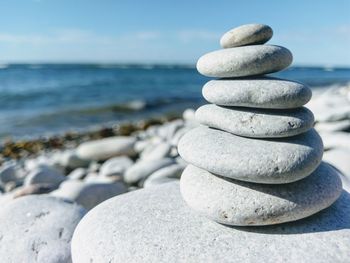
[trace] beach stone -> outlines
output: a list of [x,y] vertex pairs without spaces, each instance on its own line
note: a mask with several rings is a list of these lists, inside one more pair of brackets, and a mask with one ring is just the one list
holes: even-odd
[[150,148],[151,149],[145,149],[145,151],[141,153],[140,158],[143,160],[158,160],[166,157],[169,155],[171,148],[171,144],[167,142],[164,141],[160,143],[155,145],[151,145]]
[[261,227],[230,227],[217,223],[198,214],[187,206],[181,197],[177,183],[170,183],[136,191],[110,199],[96,207],[86,216],[82,219],[75,231],[72,242],[72,255],[74,263],[97,262],[238,262],[262,262],[266,263],[285,262],[289,263],[302,262],[347,262],[350,257],[348,246],[350,242],[350,194],[344,191],[339,199],[329,208],[311,217],[286,224]]
[[212,104],[208,104],[200,107],[196,112],[196,118],[201,124],[229,132],[241,136],[256,138],[269,138],[288,137],[300,134],[305,132],[313,127],[314,119],[312,112],[304,107],[295,109],[283,110],[276,110],[256,109],[232,107],[223,107]]
[[209,77],[221,77],[225,78],[230,77],[240,77],[258,75],[271,73],[280,71],[287,67],[291,64],[293,59],[292,54],[289,50],[283,47],[271,45],[254,45],[252,46],[247,46],[224,49],[211,52],[200,57],[197,63],[197,70],[203,75]]
[[186,121],[194,121],[195,119],[195,110],[191,108],[189,108],[185,110],[184,111],[182,115],[182,118]]
[[44,166],[42,165],[30,172],[26,177],[24,183],[24,185],[40,184],[45,183],[54,185],[58,185],[62,182],[66,180],[67,178],[57,170],[48,166]]
[[2,262],[33,262],[52,263],[71,262],[71,238],[75,228],[78,223],[85,214],[85,210],[77,204],[73,204],[57,198],[40,195],[34,195],[18,198],[8,203],[5,207],[0,210],[0,257]]
[[96,161],[106,160],[110,158],[115,156],[126,155],[130,156],[135,154],[134,147],[135,141],[136,143],[136,138],[131,136],[114,136],[116,137],[111,137],[98,140],[91,141],[85,142],[79,145],[77,149],[77,154],[79,158],[85,159],[98,160]]
[[148,177],[145,181],[143,185],[144,188],[172,181],[177,180],[180,178],[182,173],[185,168],[185,166],[180,164],[174,164],[167,166],[160,169],[155,172]]
[[86,168],[76,168],[67,175],[67,178],[74,180],[81,180],[85,178],[88,172]]
[[77,155],[75,150],[66,150],[66,151],[59,153],[57,159],[57,164],[65,168],[73,169],[81,167],[86,167],[89,165],[90,161],[85,159],[82,159]]
[[86,183],[81,181],[75,180],[70,180],[61,184],[60,188],[50,193],[50,195],[70,200],[79,204],[88,210],[92,209],[94,207],[100,203],[110,198],[123,193],[127,190],[123,183]]
[[328,133],[335,132],[350,131],[350,120],[346,119],[348,120],[344,120],[335,122],[322,122],[316,123],[315,128],[318,132],[330,132]]
[[21,196],[31,195],[36,194],[34,195],[41,194],[45,194],[57,189],[57,185],[49,184],[45,183],[41,183],[39,184],[35,184],[24,186],[19,187],[15,189],[13,194],[14,198],[23,197]]
[[150,141],[148,140],[140,140],[136,142],[134,146],[134,149],[136,153],[140,153],[147,148],[147,147],[150,143]]
[[345,148],[349,147],[348,148],[350,151],[350,134],[346,132],[321,132],[320,135],[322,138],[324,144],[324,148],[328,150],[328,149],[339,148],[337,147]]
[[0,195],[0,205],[1,209],[0,210],[4,208],[7,204],[14,200],[14,193],[12,192],[7,192],[9,193],[4,193]]
[[18,180],[17,179],[16,176],[16,164],[12,163],[4,163],[0,168],[0,185],[4,185],[9,182]]
[[314,129],[312,129],[305,133],[292,137],[280,139],[269,139],[264,140],[260,139],[246,138],[210,128],[202,126],[194,129],[185,134],[181,139],[178,146],[179,153],[184,160],[191,164],[215,174],[239,180],[260,183],[273,184],[290,183],[301,179],[311,174],[321,162],[323,151],[322,141],[320,137]]
[[326,163],[322,163],[312,174],[305,178],[293,183],[278,185],[271,185],[242,182],[235,180],[216,176],[206,171],[191,165],[188,166],[182,174],[180,187],[183,198],[190,207],[202,214],[215,221],[223,224],[241,226],[278,224],[301,219],[307,217],[328,207],[339,197],[342,191],[342,183],[337,171]]
[[341,179],[342,179],[343,184],[343,188],[347,190],[348,191],[350,191],[350,161],[349,163],[350,157],[350,149],[348,148],[335,148],[324,153],[323,160],[334,166],[335,168],[339,170]]
[[225,48],[229,48],[241,46],[250,45],[263,44],[270,40],[273,34],[271,27],[263,24],[246,24],[232,29],[223,35],[221,39],[220,38],[220,43],[221,47]]
[[174,163],[174,160],[171,158],[162,158],[164,159],[156,160],[142,160],[137,162],[127,170],[124,176],[124,180],[125,182],[130,184],[140,182],[138,181],[144,180],[150,175],[154,172],[164,167]]
[[133,165],[133,162],[129,157],[125,156],[120,156],[118,157],[114,157],[104,162],[100,168],[99,175],[102,176],[106,176],[106,177],[114,175],[122,176],[127,169]]
[[174,134],[174,135],[172,139],[170,140],[170,144],[173,146],[177,146],[179,141],[184,134],[188,131],[192,129],[192,127],[184,127],[180,129]]
[[206,83],[202,89],[202,93],[205,99],[211,103],[223,106],[233,106],[257,108],[282,109],[296,108],[305,105],[311,98],[312,94],[311,89],[304,85],[304,84],[293,81],[269,77],[250,77],[252,78],[230,79],[224,79],[212,80]]

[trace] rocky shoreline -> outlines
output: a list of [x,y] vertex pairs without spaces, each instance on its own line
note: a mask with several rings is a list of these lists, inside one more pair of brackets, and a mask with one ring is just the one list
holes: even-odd
[[87,141],[100,139],[113,136],[127,136],[137,131],[142,131],[153,125],[160,125],[173,120],[181,118],[181,114],[172,113],[159,118],[150,118],[141,120],[126,122],[120,122],[113,125],[101,125],[96,128],[88,130],[84,132],[80,131],[68,131],[64,133],[51,136],[38,136],[37,138],[29,139],[18,139],[4,138],[0,144],[0,164],[10,159],[18,160],[22,158],[34,157],[47,152],[55,150],[71,149],[76,147],[81,143]]

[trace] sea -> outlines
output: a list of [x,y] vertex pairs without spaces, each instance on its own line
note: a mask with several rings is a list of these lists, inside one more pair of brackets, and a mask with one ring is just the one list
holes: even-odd
[[[195,108],[205,103],[201,93],[201,87],[210,79],[200,75],[193,65],[175,65],[99,64],[1,64],[0,69],[0,141],[10,138],[15,139],[30,139],[42,136],[58,135],[68,131],[76,131],[83,132],[103,126],[107,127],[117,123],[180,114],[185,108]],[[269,75],[303,82],[313,89],[335,88],[350,84],[350,68],[314,67],[291,67],[281,72]]]

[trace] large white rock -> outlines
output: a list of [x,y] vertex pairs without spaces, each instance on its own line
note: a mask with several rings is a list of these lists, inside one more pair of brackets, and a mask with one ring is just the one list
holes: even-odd
[[77,180],[68,180],[60,185],[60,188],[50,193],[50,195],[54,196],[59,197],[73,201],[81,205],[85,208],[89,210],[91,209],[100,203],[110,198],[123,193],[126,192],[126,186],[122,183],[87,183]]
[[289,50],[283,47],[270,45],[255,45],[251,46],[247,46],[224,49],[211,52],[204,55],[197,61],[197,70],[203,75],[210,77],[240,77],[257,75],[271,73],[279,71],[287,67],[291,64],[293,59],[292,54]]
[[333,262],[347,262],[350,257],[350,252],[348,248],[350,241],[350,194],[344,191],[341,197],[329,208],[311,217],[290,223],[280,225],[261,227],[228,227],[214,222],[196,213],[185,204],[179,192],[178,184],[174,183],[167,184],[133,192],[108,200],[95,208],[80,222],[74,234],[72,244],[72,254],[74,263],[97,262],[248,262],[256,263],[261,262],[270,263],[281,262],[292,263],[299,262],[303,263],[310,262],[324,263]]
[[304,107],[286,110],[275,110],[257,109],[233,107],[223,107],[212,104],[208,104],[200,107],[196,112],[196,118],[201,124],[229,132],[241,136],[257,138],[272,138],[289,137],[303,133],[312,128],[314,123],[314,117],[311,111]]
[[337,171],[329,165],[322,163],[310,176],[293,183],[277,185],[268,185],[243,182],[216,176],[206,171],[191,165],[186,168],[181,177],[181,192],[183,197],[187,204],[195,210],[213,220],[222,224],[243,226],[256,225],[267,225],[283,223],[296,220],[307,217],[328,207],[339,197],[342,191],[342,183]]
[[74,229],[85,213],[85,209],[76,204],[70,203],[57,198],[39,195],[37,196],[28,196],[19,198],[10,202],[0,210],[0,254],[1,262],[29,262],[52,263],[62,263],[71,262],[71,239]]
[[25,179],[24,184],[27,185],[36,184],[40,184],[45,183],[53,185],[59,185],[59,184],[67,179],[64,175],[57,170],[48,166],[45,166],[41,165],[40,167],[35,169],[28,174]]
[[266,43],[272,37],[273,33],[272,29],[269,26],[261,24],[246,24],[232,29],[223,35],[220,40],[220,45],[224,48],[229,48],[247,45],[262,44]]
[[305,177],[315,170],[322,160],[323,148],[322,141],[314,128],[303,134],[292,137],[280,139],[268,139],[264,140],[260,139],[246,138],[221,131],[202,126],[194,129],[185,134],[181,139],[178,146],[179,153],[183,159],[189,163],[213,173],[219,175],[239,180],[260,183],[270,183],[274,184],[287,183],[299,180]]
[[280,109],[295,108],[300,107],[307,103],[311,98],[312,94],[311,90],[306,86],[304,84],[293,81],[269,77],[250,77],[252,78],[228,79],[211,80],[205,84],[202,90],[203,95],[206,100],[217,105],[262,108]]
[[85,142],[78,146],[77,150],[77,154],[79,158],[85,159],[98,160],[105,160],[115,156],[126,155],[134,155],[135,151],[134,150],[134,145],[136,141],[136,137],[126,136],[114,136],[116,137],[111,137],[98,140],[91,141]]

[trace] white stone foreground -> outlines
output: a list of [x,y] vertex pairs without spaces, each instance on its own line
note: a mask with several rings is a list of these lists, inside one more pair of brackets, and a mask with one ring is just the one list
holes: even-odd
[[229,227],[214,222],[196,213],[185,204],[180,194],[178,183],[170,183],[136,191],[110,199],[89,212],[81,221],[75,231],[72,242],[73,263],[88,262],[274,262],[348,262],[350,258],[350,194],[344,190],[339,199],[330,207],[308,218],[290,223],[260,227]]

